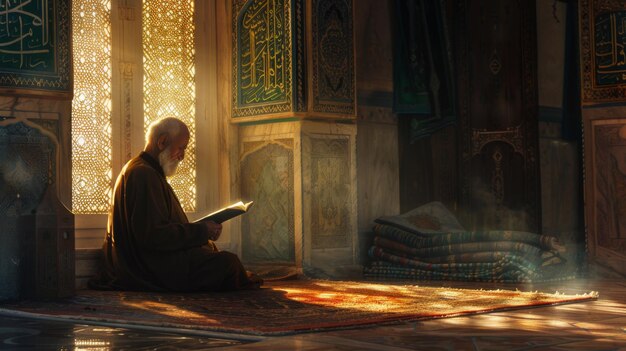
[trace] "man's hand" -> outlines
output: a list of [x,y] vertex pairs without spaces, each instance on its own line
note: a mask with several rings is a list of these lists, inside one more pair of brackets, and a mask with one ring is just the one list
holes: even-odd
[[222,229],[222,225],[218,223],[216,223],[212,221],[206,221],[204,222],[207,228],[209,235],[209,239],[213,241],[214,241],[218,240],[221,234]]

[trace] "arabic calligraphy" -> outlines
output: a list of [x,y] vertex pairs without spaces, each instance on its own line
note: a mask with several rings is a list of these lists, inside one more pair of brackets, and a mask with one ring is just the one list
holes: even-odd
[[240,14],[238,21],[239,55],[238,75],[239,85],[239,98],[238,105],[242,106],[273,102],[285,101],[288,97],[286,86],[287,65],[286,50],[287,41],[284,8],[284,0],[265,0],[263,1],[250,1]]
[[595,59],[596,85],[609,85],[626,83],[626,11],[617,11],[619,12],[604,13],[597,16],[595,24]]
[[52,12],[52,0],[0,0],[0,64],[4,67],[22,70],[47,71],[54,66],[54,55],[52,54],[53,42],[51,35],[52,18],[48,15]]

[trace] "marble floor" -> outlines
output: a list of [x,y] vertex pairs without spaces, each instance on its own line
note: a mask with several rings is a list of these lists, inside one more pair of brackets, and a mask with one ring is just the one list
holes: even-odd
[[437,319],[417,322],[407,322],[395,325],[301,334],[281,337],[256,337],[233,335],[203,335],[173,330],[166,331],[129,329],[119,326],[92,326],[46,321],[0,317],[0,350],[219,350],[308,350],[541,350],[626,350],[626,279],[602,279],[598,280],[571,280],[558,283],[514,286],[508,285],[441,282],[419,283],[419,285],[493,289],[499,288],[549,292],[576,293],[598,291],[600,295],[596,301],[548,307],[544,307],[461,317]]

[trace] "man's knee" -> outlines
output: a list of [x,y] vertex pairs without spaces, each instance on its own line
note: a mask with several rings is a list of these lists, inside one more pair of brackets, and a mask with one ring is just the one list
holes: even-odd
[[240,260],[236,254],[226,251],[222,251],[216,254],[219,256],[217,257],[220,264],[226,267],[230,268],[234,270],[239,270],[242,266]]

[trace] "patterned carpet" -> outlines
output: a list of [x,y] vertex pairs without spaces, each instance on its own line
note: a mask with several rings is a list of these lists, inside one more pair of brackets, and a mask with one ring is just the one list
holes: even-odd
[[597,300],[597,294],[569,295],[501,290],[480,290],[441,288],[385,283],[301,280],[269,282],[260,290],[223,293],[179,294],[99,291],[81,290],[74,298],[55,301],[24,301],[0,304],[0,315],[10,315],[17,312],[36,318],[57,318],[70,319],[77,322],[107,322],[146,326],[176,328],[255,335],[283,335],[311,331],[394,323],[405,321],[455,316],[548,305]]

